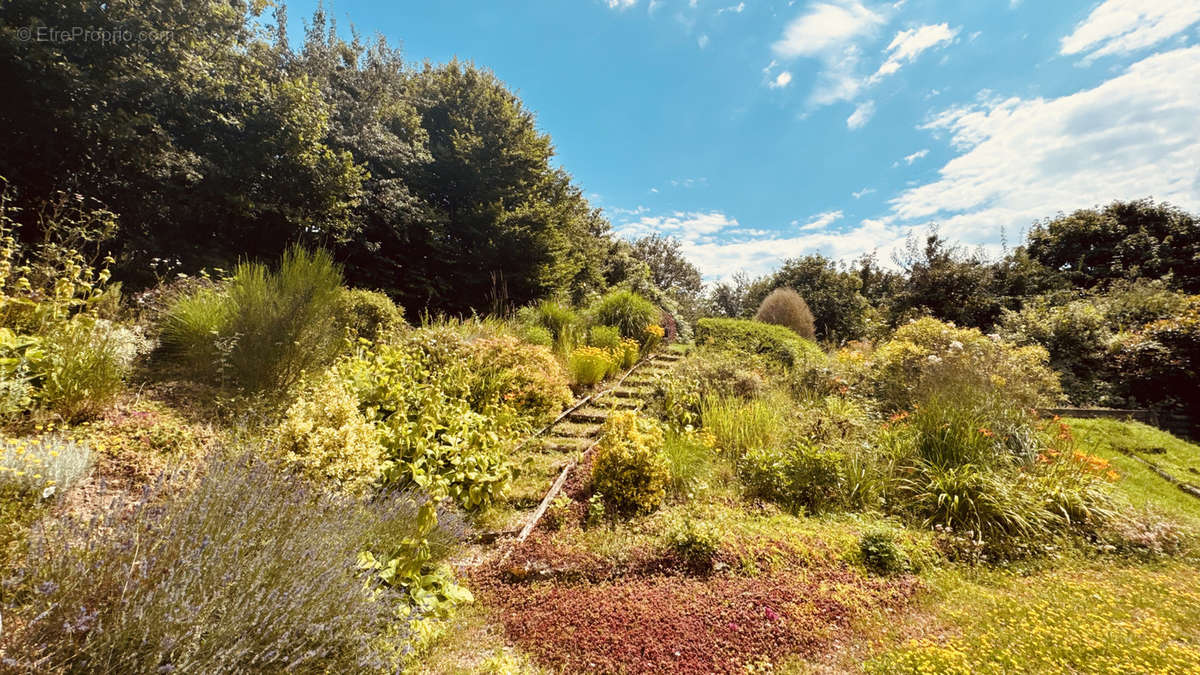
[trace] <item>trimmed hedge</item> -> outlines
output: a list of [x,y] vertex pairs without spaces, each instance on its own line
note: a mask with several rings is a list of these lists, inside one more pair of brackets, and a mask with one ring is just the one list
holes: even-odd
[[790,367],[814,358],[823,358],[824,354],[815,343],[804,339],[788,328],[749,320],[720,318],[705,318],[697,321],[695,331],[697,344],[707,344],[751,354],[762,355],[783,366]]

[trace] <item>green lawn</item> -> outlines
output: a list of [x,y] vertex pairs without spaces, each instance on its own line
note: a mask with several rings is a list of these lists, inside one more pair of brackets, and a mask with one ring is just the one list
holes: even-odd
[[1188,469],[1195,468],[1200,472],[1200,447],[1145,424],[1105,419],[1066,419],[1083,450],[1108,459],[1122,476],[1116,485],[1130,500],[1134,506],[1154,508],[1193,526],[1200,527],[1200,500],[1185,493],[1118,449],[1125,449],[1148,461],[1155,463],[1178,479],[1200,484],[1200,477]]

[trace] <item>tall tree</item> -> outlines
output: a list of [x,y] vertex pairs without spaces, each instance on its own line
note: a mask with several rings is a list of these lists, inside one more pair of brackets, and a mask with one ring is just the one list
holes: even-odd
[[704,286],[700,270],[683,255],[679,239],[653,234],[635,241],[632,250],[633,257],[646,263],[649,267],[651,280],[661,291],[692,300],[696,298]]
[[1165,203],[1143,199],[1127,202],[1115,201],[1101,209],[1082,209],[1038,224],[1029,232],[1028,253],[1030,257],[1048,268],[1062,272],[1073,286],[1088,288],[1120,279],[1161,278],[1169,276],[1173,287],[1191,293],[1200,292],[1200,223],[1194,215]]
[[[121,216],[119,275],[141,281],[150,258],[170,258],[185,267],[227,263],[243,256],[274,257],[293,240],[346,236],[364,175],[348,153],[336,151],[323,143],[331,110],[314,81],[279,69],[280,57],[261,22],[266,2],[241,0],[62,2],[11,0],[0,6],[0,84],[8,94],[0,105],[0,172],[20,188],[25,203],[38,202],[59,189],[92,195]],[[66,26],[85,26],[120,32],[122,39],[22,39],[23,31],[48,31]]]

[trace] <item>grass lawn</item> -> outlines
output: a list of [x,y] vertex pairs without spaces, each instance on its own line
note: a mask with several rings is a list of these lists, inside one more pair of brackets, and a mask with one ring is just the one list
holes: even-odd
[[1122,476],[1116,485],[1136,507],[1156,509],[1200,529],[1200,500],[1185,493],[1119,449],[1123,449],[1156,464],[1180,480],[1200,484],[1200,476],[1190,472],[1190,468],[1200,469],[1200,447],[1145,424],[1105,419],[1068,419],[1067,422],[1075,434],[1083,450],[1108,459]]

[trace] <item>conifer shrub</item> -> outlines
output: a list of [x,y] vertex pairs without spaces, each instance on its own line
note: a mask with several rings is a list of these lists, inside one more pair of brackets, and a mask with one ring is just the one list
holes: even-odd
[[790,329],[807,340],[815,339],[814,318],[806,302],[795,290],[788,288],[778,288],[773,291],[762,301],[755,315],[755,320],[770,324],[783,326]]
[[[613,291],[602,297],[591,309],[592,320],[596,324],[617,327],[621,336],[636,340],[641,344],[645,344],[649,337],[648,330],[649,326],[656,326],[660,315],[659,309],[649,300],[633,291],[621,289]],[[658,337],[662,337],[661,332]]]
[[351,337],[375,341],[393,333],[406,325],[403,314],[403,309],[397,305],[384,293],[362,289],[342,289],[334,310],[336,315],[335,323],[345,328]]
[[603,435],[597,446],[592,472],[592,486],[595,493],[603,495],[606,505],[606,512],[621,517],[629,517],[651,513],[661,506],[671,481],[670,464],[663,453],[664,441],[663,433],[656,423],[633,412],[616,412],[604,424]]

